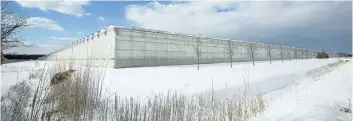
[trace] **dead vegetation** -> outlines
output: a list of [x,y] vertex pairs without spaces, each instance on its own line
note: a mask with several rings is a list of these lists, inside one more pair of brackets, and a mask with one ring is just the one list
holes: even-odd
[[28,119],[30,115],[29,114],[28,109],[25,107],[28,107],[30,98],[33,90],[31,88],[29,83],[25,81],[22,81],[17,83],[13,86],[11,86],[8,92],[3,94],[1,98],[1,120],[6,121],[19,121],[24,119]]
[[1,104],[2,108],[2,119],[11,120],[50,120],[56,119],[67,120],[72,120],[81,119],[85,117],[93,117],[94,112],[91,112],[100,106],[99,102],[101,99],[101,86],[102,82],[98,77],[100,76],[91,76],[95,69],[89,66],[77,68],[77,72],[73,74],[72,78],[61,82],[54,85],[50,85],[50,80],[56,73],[71,69],[74,65],[69,65],[65,63],[56,62],[55,64],[46,67],[41,71],[36,71],[30,74],[30,78],[38,77],[38,81],[36,87],[31,87],[31,85],[25,81],[23,81],[11,87],[11,88],[6,94],[2,96]]
[[43,70],[42,69],[39,69],[37,70],[30,71],[29,75],[30,73],[29,78],[30,79],[36,79],[40,78],[41,74]]
[[166,95],[162,94],[156,95],[148,99],[146,103],[135,98],[122,98],[115,95],[113,99],[110,99],[105,102],[114,102],[112,106],[114,110],[106,109],[107,114],[114,114],[109,116],[108,115],[108,119],[114,119],[120,121],[131,121],[129,120],[138,121],[192,121],[247,121],[258,114],[264,111],[266,104],[261,95],[253,96],[242,96],[231,98],[222,98],[218,97],[211,92],[206,94],[189,96],[181,92],[173,91],[169,91]]

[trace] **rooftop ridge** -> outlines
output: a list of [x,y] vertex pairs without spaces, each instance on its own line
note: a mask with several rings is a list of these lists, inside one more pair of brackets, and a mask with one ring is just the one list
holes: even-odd
[[160,30],[150,29],[138,27],[127,27],[116,25],[111,24],[110,26],[104,27],[97,31],[93,32],[93,33],[79,39],[59,49],[48,54],[49,55],[72,46],[74,44],[80,43],[82,41],[89,40],[91,37],[93,40],[93,37],[98,36],[103,33],[109,31],[118,29],[122,29],[135,30],[147,32],[153,32],[162,34],[177,35],[189,37],[198,37],[211,39],[215,40],[230,41],[234,41],[242,43],[253,43],[263,45],[267,45],[283,47],[287,48],[298,49],[304,49],[313,51],[317,51],[317,50],[305,48],[301,48],[289,46],[278,45],[262,43],[258,42],[250,41],[238,40],[221,38],[215,37],[211,37],[199,35],[186,34],[182,33],[173,32]]

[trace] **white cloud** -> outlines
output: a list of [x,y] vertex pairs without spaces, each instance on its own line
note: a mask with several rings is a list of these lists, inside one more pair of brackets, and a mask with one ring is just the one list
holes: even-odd
[[56,21],[48,19],[49,18],[35,17],[31,17],[27,19],[27,23],[31,25],[30,27],[37,28],[35,27],[41,28],[45,28],[51,30],[58,31],[62,31],[64,30]]
[[67,1],[38,1],[22,0],[18,0],[16,1],[20,6],[30,8],[37,8],[43,11],[53,10],[64,14],[71,15],[80,16],[84,15],[85,11],[84,12],[83,6],[88,6],[89,4],[89,2],[85,0]]
[[342,15],[342,13],[351,11],[350,4],[343,2],[263,2],[242,2],[234,1],[228,2],[224,1],[220,2],[204,2],[194,1],[192,2],[162,4],[155,2],[151,2],[145,5],[130,5],[125,8],[125,17],[139,27],[191,34],[201,34],[215,37],[219,36],[222,37],[249,36],[265,37],[270,36],[274,36],[283,30],[300,28],[318,24],[328,25],[330,20],[337,19],[336,15]]
[[73,41],[78,39],[74,37],[60,37],[52,36],[49,38],[53,40],[66,41]]
[[104,17],[101,16],[97,18],[100,20],[103,21],[105,20]]
[[91,16],[93,14],[91,13],[85,13],[85,16]]

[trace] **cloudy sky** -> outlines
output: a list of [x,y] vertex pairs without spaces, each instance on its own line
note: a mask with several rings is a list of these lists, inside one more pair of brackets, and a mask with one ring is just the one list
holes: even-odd
[[27,43],[35,43],[36,45],[32,47],[11,48],[8,52],[29,53],[48,53],[78,39],[86,36],[98,30],[111,24],[123,26],[129,26],[183,33],[201,35],[227,39],[256,41],[265,43],[298,47],[316,49],[322,49],[333,52],[352,52],[352,4],[350,1],[320,2],[306,2],[302,1],[292,2],[240,2],[236,1],[230,2],[131,2],[119,2],[115,1],[105,2],[93,2],[80,0],[72,2],[52,1],[42,1],[38,2],[30,1],[18,1],[9,5],[10,9],[19,13],[25,17],[32,26],[20,32],[19,36],[25,39]]

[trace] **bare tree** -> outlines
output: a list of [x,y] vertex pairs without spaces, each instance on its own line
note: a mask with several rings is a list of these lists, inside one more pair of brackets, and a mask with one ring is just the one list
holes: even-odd
[[290,49],[287,50],[288,56],[288,57],[291,63],[291,53]]
[[237,48],[235,42],[231,40],[230,40],[228,41],[227,41],[225,49],[226,49],[226,52],[231,65],[230,67],[232,68],[232,65],[234,56],[234,52],[236,49]]
[[338,53],[336,55],[340,60],[340,54]]
[[296,49],[294,51],[294,55],[297,62],[298,56],[298,54]]
[[268,58],[269,56],[270,63],[271,65],[272,61],[272,55],[271,51],[272,49],[271,45],[267,45],[265,48],[265,49],[267,52]]
[[283,64],[283,58],[284,52],[283,51],[283,47],[280,47],[280,56]]
[[317,54],[318,53],[314,50],[311,52],[312,58],[316,58]]
[[306,59],[309,59],[308,54],[308,49],[306,49],[305,52]]
[[258,49],[255,43],[249,42],[248,41],[247,52],[251,58],[253,63],[253,67],[255,65],[254,63],[255,59],[256,54],[257,56],[257,51]]
[[302,47],[300,51],[301,53],[301,58],[304,59],[304,49]]
[[203,45],[201,38],[198,36],[196,40],[196,42],[194,46],[193,44],[193,48],[197,57],[197,70],[199,70],[200,58],[201,60],[202,52],[202,43]]
[[1,1],[1,54],[2,62],[4,58],[3,53],[4,50],[14,47],[23,46],[25,46],[23,41],[20,40],[20,38],[16,37],[15,36],[18,31],[28,26],[26,19],[25,19],[21,16],[13,12],[8,10],[8,3],[12,1]]

